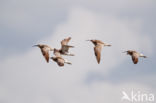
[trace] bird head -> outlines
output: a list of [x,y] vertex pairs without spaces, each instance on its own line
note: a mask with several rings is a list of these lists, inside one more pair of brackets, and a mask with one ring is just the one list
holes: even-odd
[[57,60],[56,57],[51,57],[52,60],[55,61]]
[[51,57],[51,59],[54,59],[54,57]]

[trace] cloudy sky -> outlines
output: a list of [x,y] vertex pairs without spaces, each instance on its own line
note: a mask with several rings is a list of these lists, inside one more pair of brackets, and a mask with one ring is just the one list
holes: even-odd
[[[0,103],[106,103],[129,103],[129,101],[121,101],[123,91],[130,95],[131,91],[141,91],[141,93],[156,94],[156,69],[155,56],[156,26],[156,1],[154,0],[79,0],[77,1],[67,0],[2,0],[0,2],[0,72]],[[61,39],[72,36],[70,44],[75,46],[75,48],[70,50],[75,54],[75,57],[64,57],[73,63],[70,65],[65,65],[65,67],[58,67],[56,63],[52,61],[47,64],[38,48],[32,48],[32,45],[40,43],[41,44],[47,44],[52,47],[59,48]],[[101,63],[98,65],[95,58],[93,50],[93,44],[84,40],[96,38],[112,45],[112,47],[107,47],[103,48],[102,53]],[[137,65],[133,64],[130,57],[122,53],[122,52],[128,49],[133,49],[143,53],[149,57],[146,59],[140,59]]]

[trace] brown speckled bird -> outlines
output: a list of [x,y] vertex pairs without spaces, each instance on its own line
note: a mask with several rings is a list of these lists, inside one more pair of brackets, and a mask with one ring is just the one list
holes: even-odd
[[74,48],[74,46],[72,46],[68,45],[68,43],[71,39],[71,37],[70,37],[63,39],[61,42],[61,49],[59,49],[59,51],[61,55],[74,56],[74,54],[69,53],[69,48]]
[[139,57],[147,58],[147,56],[145,56],[141,53],[139,53],[133,50],[129,50],[122,53],[127,53],[128,56],[129,54],[132,58],[133,63],[135,64],[139,63],[138,62]]
[[95,54],[98,64],[100,63],[101,55],[101,51],[104,46],[112,46],[109,44],[103,43],[102,41],[98,40],[88,40],[86,41],[90,41],[95,45],[94,50]]
[[59,50],[58,50],[54,48],[54,53],[55,57],[51,57],[51,59],[57,63],[60,67],[64,66],[65,62],[67,64],[73,64],[71,63],[65,59],[63,58],[62,57]]
[[37,44],[39,45],[35,45],[32,47],[39,47],[42,53],[42,54],[47,62],[48,64],[49,60],[49,51],[53,51],[54,49],[53,50],[50,46],[42,44]]

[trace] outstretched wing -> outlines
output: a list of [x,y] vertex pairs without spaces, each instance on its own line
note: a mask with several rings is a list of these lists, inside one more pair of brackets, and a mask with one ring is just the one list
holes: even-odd
[[94,49],[95,54],[98,64],[100,63],[101,55],[102,45],[99,44],[95,46]]
[[64,62],[65,62],[63,58],[59,57],[56,58],[58,59],[57,64],[60,66],[64,66]]
[[63,44],[61,49],[62,53],[68,52],[69,50],[69,48],[74,48],[74,46],[64,45]]
[[67,37],[69,38],[66,38],[61,41],[61,45],[67,45],[68,43],[71,39],[71,37]]
[[132,56],[132,60],[134,64],[137,64],[138,63],[138,59],[139,57],[137,53],[133,53]]
[[71,39],[71,37],[69,37],[61,41],[61,52],[63,53],[68,52],[69,48],[73,48],[75,46],[69,46],[68,43]]
[[48,64],[49,60],[49,50],[46,48],[42,48],[41,51],[44,57]]

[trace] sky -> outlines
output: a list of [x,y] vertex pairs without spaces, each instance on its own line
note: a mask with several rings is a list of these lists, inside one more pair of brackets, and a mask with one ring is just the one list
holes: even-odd
[[[156,94],[156,80],[155,57],[156,23],[156,4],[155,0],[110,0],[81,0],[77,1],[67,0],[22,0],[2,0],[0,3],[0,68],[0,103],[96,103],[94,102],[103,103],[105,102],[110,103],[131,103],[127,100],[121,101],[123,91],[130,95],[131,91]],[[69,44],[76,47],[69,50],[76,55],[72,57],[63,56],[67,59],[72,62],[72,65],[65,65],[64,67],[60,67],[54,62],[51,59],[49,63],[46,63],[39,49],[31,47],[36,44],[46,44],[54,48],[60,48],[60,41],[67,37],[73,37]],[[89,39],[98,39],[110,44],[112,44],[112,47],[105,47],[102,51],[101,63],[97,64],[94,54],[92,43],[85,41]],[[124,51],[129,49],[136,50],[146,55],[149,58],[140,58],[137,65],[133,64],[130,57],[122,53]],[[147,103],[145,101],[140,103]],[[53,56],[51,51],[51,56]]]

